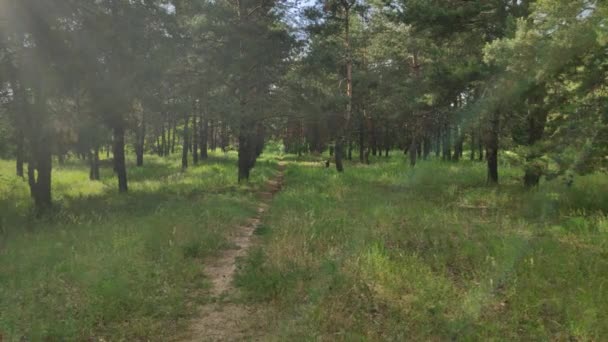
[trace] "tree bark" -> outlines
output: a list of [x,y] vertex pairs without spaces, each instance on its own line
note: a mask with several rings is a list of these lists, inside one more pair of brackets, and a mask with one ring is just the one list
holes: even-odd
[[475,132],[474,129],[471,133],[470,150],[470,160],[473,161],[475,160],[476,146],[476,141]]
[[495,113],[491,119],[486,148],[487,161],[488,175],[487,180],[489,184],[498,184],[498,159],[499,137],[499,131],[500,125],[499,118],[499,114]]
[[16,153],[16,175],[19,177],[23,178],[24,176],[24,148],[25,140],[23,134],[20,132],[18,132],[17,140]]
[[209,123],[207,119],[201,118],[200,123],[201,127],[200,128],[200,160],[204,160],[208,159],[208,131]]
[[177,119],[174,119],[172,123],[172,129],[171,127],[172,133],[170,151],[171,155],[175,153],[176,140],[177,134]]
[[164,121],[161,128],[162,132],[161,137],[161,142],[162,150],[160,153],[161,156],[167,156],[170,149],[169,150],[169,146],[168,141],[170,141],[165,133],[168,132],[170,136],[170,130],[166,130],[165,128],[165,124]]
[[44,211],[50,207],[52,203],[51,190],[52,157],[49,141],[42,141],[39,146],[36,147],[35,156],[35,169],[36,169],[34,185],[31,191],[33,195],[36,210],[40,213]]
[[359,141],[359,161],[362,163],[366,162],[365,161],[365,110],[362,112],[364,113],[359,125],[359,137],[358,135]]
[[125,130],[122,124],[117,124],[113,129],[113,156],[114,170],[118,178],[118,189],[120,193],[124,193],[128,192],[127,175],[125,155]]
[[451,131],[449,123],[446,123],[444,127],[443,134],[443,160],[446,161],[450,161],[451,159]]
[[414,167],[415,166],[417,162],[418,150],[418,145],[416,140],[418,139],[414,138],[413,138],[411,142],[411,144],[408,150],[409,150],[409,152],[410,166]]
[[343,172],[344,170],[343,164],[344,150],[344,143],[343,138],[339,138],[336,140],[334,153],[335,157],[336,170],[339,172]]
[[192,138],[192,151],[193,161],[194,165],[197,165],[199,161],[199,155],[198,151],[199,147],[199,132],[200,126],[198,122],[198,116],[194,114],[193,118],[192,133],[193,131]]
[[144,162],[145,140],[145,133],[146,135],[145,126],[145,114],[142,114],[142,120],[138,129],[136,136],[136,144],[135,148],[136,156],[136,163],[137,167],[143,166]]
[[183,139],[182,146],[182,170],[186,170],[188,168],[189,136],[189,131],[188,133],[189,127],[189,118],[186,114],[184,117],[184,127],[182,139]]
[[90,180],[95,181],[100,180],[99,163],[99,148],[97,145],[93,150],[89,151],[89,161],[90,169],[89,176]]

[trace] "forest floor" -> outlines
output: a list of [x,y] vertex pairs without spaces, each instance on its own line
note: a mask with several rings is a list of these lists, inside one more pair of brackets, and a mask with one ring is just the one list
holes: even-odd
[[454,164],[433,159],[411,168],[401,154],[372,158],[371,166],[348,161],[343,175],[314,158],[284,157],[285,170],[279,170],[277,155],[262,156],[255,167],[250,184],[236,183],[235,154],[215,154],[207,161],[181,172],[178,158],[147,157],[144,168],[129,167],[130,194],[118,195],[110,166],[102,170],[102,182],[89,182],[85,162],[73,160],[54,169],[55,213],[37,220],[32,214],[27,182],[12,176],[14,162],[0,160],[0,332],[6,340],[166,341],[171,340],[291,340],[371,341],[394,340],[601,340],[608,335],[608,208],[608,177],[602,173],[575,178],[572,184],[561,179],[542,182],[538,188],[527,192],[521,185],[521,165],[500,164],[500,186],[486,186],[485,164],[466,160]]

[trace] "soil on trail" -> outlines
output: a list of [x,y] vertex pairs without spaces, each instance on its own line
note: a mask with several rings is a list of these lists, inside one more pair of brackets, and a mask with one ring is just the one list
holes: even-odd
[[259,308],[242,304],[235,302],[236,290],[233,282],[237,267],[237,260],[245,256],[252,245],[254,232],[260,225],[264,214],[269,207],[270,202],[275,194],[280,191],[283,183],[285,164],[279,163],[279,174],[265,185],[264,189],[256,194],[259,200],[256,216],[249,219],[248,223],[236,230],[231,238],[231,242],[234,247],[224,251],[218,256],[205,262],[205,272],[212,285],[209,294],[212,298],[211,302],[200,307],[199,315],[192,322],[186,337],[182,337],[177,341],[226,341],[257,340],[261,339],[259,327],[256,325]]

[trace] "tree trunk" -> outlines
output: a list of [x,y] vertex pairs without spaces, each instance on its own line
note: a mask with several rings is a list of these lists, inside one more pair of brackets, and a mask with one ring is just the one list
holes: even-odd
[[173,120],[172,127],[172,135],[171,140],[170,153],[173,154],[175,153],[176,140],[177,134],[177,120]]
[[136,156],[137,161],[136,162],[137,167],[142,167],[144,163],[145,140],[145,133],[146,135],[145,126],[145,116],[142,116],[142,120],[138,129],[136,136],[136,144],[135,148]]
[[263,137],[260,137],[260,128],[254,128],[256,125],[248,120],[244,120],[241,124],[238,140],[239,140],[238,158],[238,181],[240,182],[249,180],[251,169],[254,167],[257,155],[259,155],[263,149]]
[[118,179],[118,188],[120,193],[125,193],[128,191],[127,176],[126,164],[125,155],[125,130],[121,123],[113,128],[113,154],[114,170],[117,175]]
[[34,148],[34,152],[35,160],[31,169],[28,164],[28,177],[30,181],[30,191],[34,200],[36,211],[40,214],[50,207],[52,203],[51,190],[52,157],[52,155],[49,142],[40,140]]
[[344,171],[343,163],[344,149],[344,142],[341,137],[336,140],[335,147],[335,152],[334,150],[335,159],[336,169],[339,173]]
[[216,142],[215,135],[216,137],[215,127],[216,123],[215,120],[211,120],[210,122],[209,129],[209,135],[210,147],[211,151],[215,152],[216,148]]
[[364,113],[359,125],[359,161],[362,163],[366,162],[365,161],[365,110],[362,112]]
[[[168,137],[166,135],[166,131],[169,131],[165,129],[165,123],[163,123],[161,127],[161,144],[162,148],[160,152],[159,153],[160,156],[167,156],[169,151],[168,141],[169,141]],[[170,135],[170,130],[169,133]]]
[[372,156],[377,156],[378,147],[377,140],[377,134],[375,120],[372,119],[371,122],[371,146]]
[[99,161],[99,148],[97,145],[93,150],[89,151],[89,159],[90,171],[89,176],[90,180],[95,181],[100,180]]
[[228,146],[229,142],[228,129],[227,122],[223,121],[225,122],[222,122],[221,139],[220,138],[221,148],[222,152],[226,153],[227,151]]
[[17,140],[16,153],[16,175],[19,177],[23,178],[24,176],[24,148],[25,140],[23,134],[20,132],[18,132]]
[[431,137],[430,137],[427,135],[425,135],[423,142],[423,160],[427,160],[431,152],[432,147],[431,144]]
[[473,161],[475,160],[476,146],[476,141],[475,132],[474,129],[471,133],[470,150],[470,160]]
[[455,131],[456,140],[454,146],[454,151],[452,159],[452,161],[457,162],[459,161],[462,155],[464,140],[464,136],[463,136],[461,131],[458,126],[456,126],[454,131]]
[[450,161],[451,159],[451,131],[450,126],[447,122],[444,127],[443,136],[443,160],[446,161]]
[[208,130],[209,124],[208,120],[201,118],[200,123],[201,127],[200,128],[200,160],[204,160],[208,159]]
[[[353,93],[353,62],[351,52],[350,21],[350,14],[351,6],[344,1],[345,19],[345,39],[346,61],[346,91],[347,101],[343,124],[340,130],[340,134],[336,142],[336,170],[339,172],[343,172],[344,168],[342,160],[344,156],[344,150],[347,137],[349,133],[351,117],[352,117]],[[353,155],[349,153],[349,158]]]
[[440,157],[441,153],[441,130],[442,129],[438,128],[436,134],[435,139],[435,143],[434,147],[435,151],[435,157]]
[[478,160],[480,162],[484,160],[484,149],[483,140],[480,131],[480,135],[477,142],[478,146],[478,155],[479,153]]
[[487,180],[489,184],[498,184],[498,166],[499,130],[499,114],[495,113],[490,123],[490,128],[488,134],[488,140],[486,146],[487,163],[488,171],[488,176]]
[[415,137],[413,140],[412,138],[411,144],[408,149],[409,151],[410,166],[414,167],[415,166],[417,162],[418,150],[418,145]]
[[386,122],[384,139],[385,157],[389,157],[389,153],[391,145],[390,128],[387,120]]
[[184,126],[182,140],[183,138],[182,147],[182,170],[186,170],[188,168],[189,136],[188,128],[189,124],[189,118],[186,114],[186,116],[184,116]]
[[199,160],[199,155],[198,151],[199,147],[199,128],[200,130],[199,124],[197,119],[197,115],[194,115],[193,118],[192,133],[193,131],[192,140],[192,149],[193,161],[194,165],[197,165]]

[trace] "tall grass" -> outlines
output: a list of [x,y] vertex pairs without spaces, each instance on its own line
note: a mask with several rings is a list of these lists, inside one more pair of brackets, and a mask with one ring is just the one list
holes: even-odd
[[126,195],[117,195],[116,182],[110,168],[103,169],[101,182],[89,182],[86,164],[76,160],[56,166],[53,175],[54,208],[52,213],[37,220],[31,213],[31,204],[26,183],[13,175],[13,161],[0,161],[0,219],[2,230],[0,237],[0,334],[9,340],[50,340],[54,341],[100,339],[113,340],[165,340],[183,326],[194,310],[194,301],[206,301],[204,295],[193,297],[194,290],[206,287],[201,260],[227,246],[229,234],[255,212],[255,200],[251,191],[264,183],[274,172],[274,163],[263,159],[253,172],[251,184],[239,185],[236,181],[235,155],[212,155],[210,160],[181,173],[178,159],[165,159],[149,156],[143,168],[129,167],[130,192]]
[[457,164],[430,161],[421,163],[412,170],[399,156],[388,159],[379,159],[369,166],[352,164],[342,176],[316,163],[290,164],[287,171],[286,187],[274,202],[264,229],[264,244],[251,254],[238,277],[238,283],[244,291],[246,300],[272,306],[275,316],[268,319],[267,328],[275,340],[528,340],[600,340],[608,335],[608,222],[606,216],[608,207],[607,179],[605,175],[580,176],[571,187],[559,180],[543,183],[537,190],[525,191],[521,185],[521,170],[504,166],[501,172],[502,186],[486,187],[484,165],[468,161]]

